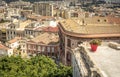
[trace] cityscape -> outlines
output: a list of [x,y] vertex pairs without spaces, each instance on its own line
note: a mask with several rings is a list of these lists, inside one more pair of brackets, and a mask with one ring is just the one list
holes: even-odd
[[0,0],[0,77],[120,77],[120,0]]

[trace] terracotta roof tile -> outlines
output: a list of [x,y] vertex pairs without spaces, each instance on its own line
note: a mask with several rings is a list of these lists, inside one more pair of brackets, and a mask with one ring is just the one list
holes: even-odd
[[116,34],[120,33],[120,18],[117,18],[113,17],[115,18],[107,17],[92,17],[90,18],[85,18],[83,19],[77,18],[62,20],[60,22],[61,26],[67,31],[75,33],[90,34],[105,34],[103,33],[107,34],[105,33],[109,34],[107,33],[111,34],[118,33]]
[[[58,43],[59,37],[58,39],[58,35],[46,33],[44,33],[32,39],[32,41],[34,41],[36,43],[48,45],[49,44],[54,45],[55,44]],[[53,43],[54,43],[54,44],[53,44]]]
[[58,27],[52,27],[48,26],[50,27],[45,27],[44,26],[43,31],[50,32],[58,32]]
[[9,43],[13,43],[18,41],[22,38],[18,37],[15,37],[15,38],[7,42]]

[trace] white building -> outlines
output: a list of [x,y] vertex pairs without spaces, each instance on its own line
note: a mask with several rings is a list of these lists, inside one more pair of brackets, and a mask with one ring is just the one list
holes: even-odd
[[7,8],[5,14],[6,14],[6,18],[9,19],[11,19],[12,16],[12,18],[16,18],[20,17],[20,9],[14,8]]
[[6,43],[7,46],[13,49],[16,48],[17,48],[19,47],[19,43],[20,37],[15,37],[15,38],[11,40]]

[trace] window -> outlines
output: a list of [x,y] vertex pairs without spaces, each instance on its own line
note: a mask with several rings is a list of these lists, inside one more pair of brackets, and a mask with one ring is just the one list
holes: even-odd
[[71,54],[69,53],[67,53],[67,61],[71,61]]
[[14,30],[14,34],[15,36],[15,32]]
[[23,52],[24,53],[25,53],[24,49]]
[[50,52],[50,47],[47,47],[47,50],[49,54]]
[[52,51],[52,56],[54,56],[54,53]]
[[38,51],[42,50],[41,49],[40,45],[39,47],[38,45]]
[[78,45],[83,43],[84,42],[80,41],[76,44]]
[[67,46],[70,47],[71,47],[71,40],[69,38],[67,41]]
[[45,50],[45,47],[42,47],[42,52],[46,51]]
[[54,47],[52,47],[52,53],[54,53]]
[[9,34],[9,31],[6,33]]
[[31,49],[30,46],[31,45],[28,45],[28,49]]

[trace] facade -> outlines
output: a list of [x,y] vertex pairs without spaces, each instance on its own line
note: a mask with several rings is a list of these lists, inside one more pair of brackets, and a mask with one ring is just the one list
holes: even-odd
[[22,21],[18,20],[17,22],[14,22],[8,25],[7,29],[6,27],[7,31],[6,34],[7,32],[7,40],[10,40],[16,37],[24,37],[26,35],[24,33],[25,27],[31,23],[31,21],[29,20]]
[[1,29],[0,32],[0,42],[1,40],[4,44],[6,41],[6,29]]
[[44,33],[28,41],[27,42],[27,54],[30,55],[35,55],[33,54],[38,55],[44,55],[52,57],[56,57],[57,58],[58,57],[60,53],[58,39],[59,41],[58,37],[59,36],[52,33]]
[[16,30],[18,27],[19,26],[13,23],[11,23],[11,25],[10,23],[6,29],[7,33],[6,31],[6,39],[9,40],[10,40],[16,37]]
[[27,40],[26,38],[21,38],[19,41],[20,51],[21,49],[20,53],[21,57],[27,57],[27,53],[26,46],[27,48],[26,44]]
[[33,8],[33,12],[39,15],[46,16],[53,16],[53,4],[52,4],[45,2],[36,2],[35,4],[34,2]]
[[3,22],[5,23],[0,23],[0,41],[4,43],[7,41],[7,32],[6,27],[9,26],[7,25],[11,23],[7,22]]
[[60,44],[61,42],[60,46],[62,51],[63,51],[61,55],[63,59],[63,63],[68,64],[68,65],[71,64],[71,49],[73,49],[77,47],[79,43],[80,45],[82,42],[89,41],[93,39],[99,39],[108,41],[112,40],[113,41],[120,42],[120,29],[119,31],[120,27],[119,25],[120,23],[119,18],[99,17],[95,17],[91,18],[91,17],[89,18],[84,18],[82,19],[76,18],[63,20],[59,22],[59,33],[58,33],[60,37]]
[[15,56],[20,55],[22,56],[20,57],[27,57],[26,47],[26,43],[27,39],[25,38],[15,37],[14,39],[10,40],[7,42],[6,41],[6,46],[7,46],[12,49],[13,49],[13,53]]

